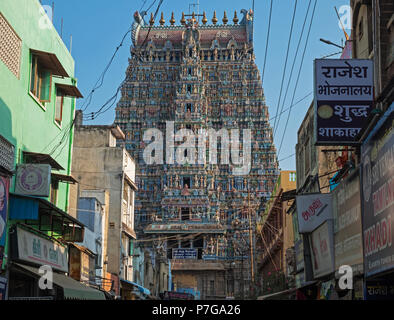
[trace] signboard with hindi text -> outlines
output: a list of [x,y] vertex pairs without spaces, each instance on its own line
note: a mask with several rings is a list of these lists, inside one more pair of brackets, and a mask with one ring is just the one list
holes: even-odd
[[373,89],[373,60],[345,59],[315,59],[315,126],[316,144],[325,145],[350,145],[356,143],[356,138],[360,132],[367,124],[367,120],[373,107],[374,90]]

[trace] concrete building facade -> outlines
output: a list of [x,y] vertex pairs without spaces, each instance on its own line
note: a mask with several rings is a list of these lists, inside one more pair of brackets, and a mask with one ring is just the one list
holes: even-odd
[[[72,208],[78,208],[78,202],[83,194],[87,192],[91,194],[102,193],[100,203],[104,206],[106,214],[104,227],[103,254],[103,270],[104,278],[111,278],[129,281],[133,281],[133,267],[132,248],[136,239],[134,228],[134,193],[137,189],[134,182],[135,176],[135,164],[133,160],[125,149],[117,146],[117,139],[124,140],[124,135],[118,126],[94,126],[82,125],[82,112],[78,112],[75,130],[75,139],[73,149],[72,174],[77,177],[79,184],[72,189]],[[118,296],[121,291],[117,290]]]

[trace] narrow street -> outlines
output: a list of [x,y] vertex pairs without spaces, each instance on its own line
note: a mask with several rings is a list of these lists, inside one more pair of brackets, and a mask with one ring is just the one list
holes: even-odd
[[[365,301],[394,299],[394,254],[393,235],[394,211],[394,4],[392,0],[273,0],[241,2],[223,1],[140,0],[111,3],[100,1],[1,0],[0,5],[0,303],[8,301],[152,300],[152,316],[240,315],[252,310],[241,303],[265,304],[267,300],[330,300]],[[197,303],[191,310],[186,303]]]

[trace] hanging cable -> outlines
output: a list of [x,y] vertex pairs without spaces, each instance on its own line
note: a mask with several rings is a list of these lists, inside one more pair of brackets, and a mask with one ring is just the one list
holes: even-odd
[[307,20],[309,13],[312,0],[310,0],[309,3],[305,16],[303,24],[298,43],[292,66],[289,77],[285,94],[283,100],[281,108],[281,113],[280,111],[278,120],[276,128],[274,126],[275,132],[274,130],[274,135],[275,137],[280,121],[282,112],[287,96],[290,86],[296,61],[302,40]]
[[[303,64],[307,47],[311,30],[315,13],[315,11],[317,4],[317,0],[315,0],[314,6],[311,19],[309,28],[306,40],[304,49],[300,66],[298,73],[297,79],[293,94],[292,99],[291,105],[293,104],[300,77]],[[282,137],[278,153],[278,157],[280,154],[281,150],[286,132],[292,108],[293,107],[290,107],[290,108],[285,126],[285,128]]]
[[[276,110],[276,116],[277,114],[278,116],[281,99],[284,81],[285,79],[287,65],[290,48],[291,41],[293,33],[293,30],[296,13],[297,6],[298,0],[295,0],[294,10],[293,13],[291,25],[288,42],[287,47],[285,62],[284,66],[283,71],[280,89],[278,101],[278,104]],[[273,129],[275,136],[276,128],[277,118],[275,118]]]
[[264,84],[264,77],[265,73],[266,63],[267,58],[269,41],[271,25],[272,12],[273,4],[273,0],[271,0],[270,5],[270,9],[268,22],[268,26],[266,42],[265,54],[263,67],[262,78],[262,84]]

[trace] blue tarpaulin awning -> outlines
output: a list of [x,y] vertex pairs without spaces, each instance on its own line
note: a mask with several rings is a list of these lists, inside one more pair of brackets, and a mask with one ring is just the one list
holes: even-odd
[[150,295],[150,290],[149,290],[142,286],[134,282],[123,279],[120,279],[121,282],[125,282],[126,283],[134,286],[137,287],[140,292],[146,295]]
[[9,218],[17,220],[38,220],[39,203],[37,199],[33,198],[23,197],[16,197],[11,194],[9,204]]
[[29,220],[29,226],[34,227],[41,231],[56,233],[60,234],[64,240],[74,242],[82,242],[84,234],[84,224],[59,208],[47,200],[43,198],[16,194],[14,193],[10,193],[9,210],[9,220]]

